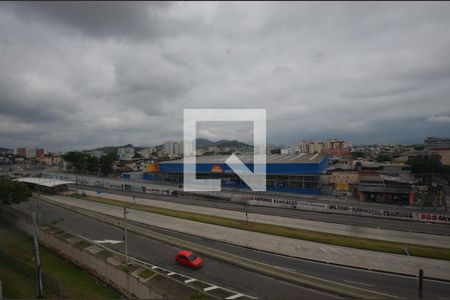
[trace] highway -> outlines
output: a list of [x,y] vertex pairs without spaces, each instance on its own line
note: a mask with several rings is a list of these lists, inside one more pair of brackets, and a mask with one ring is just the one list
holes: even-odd
[[[298,299],[299,294],[307,298],[332,299],[337,297],[285,282],[281,281],[236,267],[204,256],[204,267],[199,270],[192,270],[175,264],[175,254],[180,249],[142,236],[128,231],[128,253],[132,257],[199,279],[255,297],[261,298]],[[93,240],[123,240],[123,230],[48,203],[41,201],[40,209],[41,223],[59,220],[57,227],[83,236]],[[22,203],[18,206],[26,211],[37,208],[34,199],[28,202]],[[123,253],[123,244],[105,244],[103,245]]]
[[[167,201],[184,204],[239,211],[244,211],[245,209],[250,213],[254,213],[278,216],[333,223],[368,227],[404,231],[433,234],[446,235],[450,236],[450,225],[446,224],[426,223],[400,220],[384,219],[369,217],[355,216],[318,212],[295,210],[281,208],[257,206],[249,206],[245,207],[239,204],[223,201],[211,200],[181,196],[177,197],[156,195],[157,194],[136,193],[140,198],[144,198]],[[133,196],[133,192],[102,188],[102,191],[113,194]],[[95,188],[87,187],[83,187],[87,190],[95,191]]]
[[[129,233],[129,251],[131,256],[201,279],[260,298],[269,298],[298,299],[299,295],[306,297],[323,298],[329,298],[330,296],[248,271],[210,258],[205,258],[205,267],[198,271],[188,270],[174,264],[174,256],[177,249],[173,247],[138,235],[133,233]],[[390,294],[411,299],[417,298],[417,280],[414,278],[361,270],[291,258],[248,249],[167,230],[141,224],[133,223],[145,228],[237,255],[275,266],[316,276],[346,284]],[[109,239],[114,240],[121,240],[123,235],[120,229],[89,218],[51,204],[41,201],[41,217],[44,222],[59,220],[58,226],[69,231],[97,240]],[[447,299],[450,289],[450,283],[425,280],[425,299]],[[18,207],[25,210],[35,209],[36,205],[35,200],[23,203]],[[107,245],[118,251],[123,251],[123,245]]]

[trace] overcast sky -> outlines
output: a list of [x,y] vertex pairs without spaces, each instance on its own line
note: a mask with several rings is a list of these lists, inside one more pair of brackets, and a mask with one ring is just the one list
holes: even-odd
[[[450,3],[176,3],[23,3],[1,2],[0,7],[0,147],[43,146],[50,150],[86,149],[99,146],[131,144],[150,146],[169,140],[182,140],[183,108],[267,108],[267,141],[278,144],[293,144],[303,139],[343,138],[355,143],[421,143],[426,136],[450,136]],[[213,139],[246,139],[251,126],[238,127],[219,126],[202,126],[202,137]]]

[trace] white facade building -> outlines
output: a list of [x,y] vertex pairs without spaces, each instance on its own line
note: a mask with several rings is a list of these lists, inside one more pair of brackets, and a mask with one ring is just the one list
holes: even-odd
[[119,147],[117,151],[117,155],[120,161],[121,160],[132,160],[135,154],[135,149],[132,147]]
[[168,141],[163,144],[163,152],[168,155],[171,156],[182,156],[183,154],[184,145],[183,142],[172,141]]

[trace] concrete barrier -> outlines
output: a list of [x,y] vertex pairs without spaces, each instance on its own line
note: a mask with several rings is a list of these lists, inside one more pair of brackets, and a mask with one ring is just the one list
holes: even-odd
[[[194,295],[201,295],[206,296],[202,290],[181,283],[163,274],[151,270],[145,266],[134,261],[125,266],[123,263],[124,259],[119,253],[101,247],[79,237],[58,229],[58,228],[48,225],[43,227],[39,231],[39,240],[42,245],[54,251],[113,287],[127,297],[131,298],[150,299],[186,299]],[[6,220],[31,235],[32,233],[32,224],[29,216],[8,208],[2,215]],[[141,277],[142,271],[148,269],[151,275],[147,277]],[[215,297],[208,295],[211,299]]]

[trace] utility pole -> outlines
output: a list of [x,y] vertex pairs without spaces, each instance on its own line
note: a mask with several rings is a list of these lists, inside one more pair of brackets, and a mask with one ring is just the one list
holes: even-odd
[[419,269],[418,287],[419,293],[419,298],[422,299],[423,295],[423,269]]
[[126,216],[128,212],[127,211],[125,206],[124,209],[124,239],[125,257],[125,263],[128,268],[128,254],[127,237],[127,216]]
[[33,212],[32,211],[33,227],[34,242],[35,254],[36,269],[37,289],[37,298],[42,299],[43,297],[42,275],[41,270],[40,255],[38,237],[36,221],[35,213]]
[[246,202],[243,203],[245,212],[246,220],[246,225],[248,225],[248,204],[247,200],[243,200]]
[[[85,159],[84,166],[84,173],[82,174],[86,175],[87,171],[87,162]],[[82,193],[83,197],[85,194],[83,181],[82,183]]]
[[40,206],[41,190],[41,188],[38,184],[38,193],[37,210],[37,223],[39,224],[41,223]]

